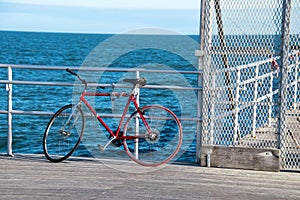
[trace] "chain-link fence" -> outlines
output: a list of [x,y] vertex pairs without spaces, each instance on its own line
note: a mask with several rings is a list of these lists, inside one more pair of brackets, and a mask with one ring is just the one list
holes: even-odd
[[200,50],[203,56],[200,65],[204,72],[203,83],[203,122],[202,145],[215,145],[260,148],[280,148],[281,169],[300,169],[300,57],[299,53],[300,39],[300,0],[250,0],[246,1],[226,0],[202,0],[201,41]]

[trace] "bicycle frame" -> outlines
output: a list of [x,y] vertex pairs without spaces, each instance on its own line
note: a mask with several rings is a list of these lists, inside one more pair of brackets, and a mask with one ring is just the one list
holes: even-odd
[[[85,127],[85,116],[82,107],[83,103],[91,113],[106,130],[109,134],[108,142],[104,146],[98,144],[99,149],[103,151],[111,144],[121,148],[122,145],[127,154],[132,160],[141,165],[155,167],[170,161],[178,152],[182,143],[182,128],[178,117],[169,109],[159,105],[147,105],[139,107],[137,98],[138,93],[137,89],[146,85],[146,78],[128,79],[124,79],[121,81],[132,84],[131,92],[127,94],[123,93],[115,93],[87,92],[88,85],[87,81],[78,74],[74,72],[70,69],[66,69],[66,71],[77,77],[84,86],[77,104],[69,104],[60,108],[52,117],[49,122],[45,131],[43,139],[43,148],[46,158],[52,162],[60,162],[71,156],[78,146],[82,138]],[[118,97],[122,96],[128,98],[119,122],[117,130],[113,131],[105,122],[88,101],[88,96],[101,97]],[[80,132],[76,129],[77,121],[80,122]],[[134,106],[134,112],[129,114],[131,106]],[[71,134],[77,131],[80,134]],[[158,120],[167,120],[162,122]]]
[[[126,115],[127,112],[131,103],[132,102],[136,110],[139,114],[142,120],[146,127],[148,133],[150,133],[150,128],[145,118],[142,113],[142,111],[138,105],[135,96],[134,92],[131,92],[129,96],[122,115],[116,132],[113,132],[111,129],[103,120],[85,98],[85,96],[107,97],[115,94],[109,93],[89,92],[83,91],[81,95],[79,103],[77,105],[82,103],[83,102],[97,119],[106,130],[112,137],[111,141],[115,139],[122,140],[126,139],[127,140],[133,140],[141,137],[145,137],[147,135],[145,134],[133,136],[126,136],[120,135],[121,129],[121,127],[124,122]],[[127,96],[127,94],[122,94],[119,96]]]

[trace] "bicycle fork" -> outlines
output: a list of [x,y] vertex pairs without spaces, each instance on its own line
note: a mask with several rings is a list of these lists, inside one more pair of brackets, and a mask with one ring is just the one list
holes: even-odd
[[74,122],[69,126],[67,131],[65,130],[67,126],[70,122],[75,113],[77,107],[81,106],[81,103],[80,102],[78,103],[74,106],[70,115],[67,120],[64,124],[62,128],[59,130],[59,134],[60,133],[64,135],[69,136],[71,135],[71,131],[72,129],[75,125],[79,117],[79,115],[76,116],[75,114],[75,117]]

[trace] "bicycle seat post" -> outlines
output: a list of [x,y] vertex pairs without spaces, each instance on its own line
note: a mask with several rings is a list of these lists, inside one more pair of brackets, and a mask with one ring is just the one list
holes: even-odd
[[131,93],[135,96],[136,96],[140,93],[139,92],[138,84],[134,84],[132,88],[132,89]]

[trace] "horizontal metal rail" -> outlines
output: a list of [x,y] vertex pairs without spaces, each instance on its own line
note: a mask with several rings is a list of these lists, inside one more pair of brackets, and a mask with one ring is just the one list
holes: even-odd
[[[259,65],[261,65],[271,63],[276,60],[279,60],[280,58],[280,56],[275,56],[277,57],[272,57],[268,59],[266,59],[262,61],[254,62],[249,64],[243,65],[227,68],[216,70],[215,73],[218,73],[231,72],[248,68],[255,67]],[[300,51],[298,50],[294,50],[296,51],[292,51],[289,55],[290,57],[294,57],[295,56],[300,55]],[[293,65],[289,65],[289,68],[295,66]]]
[[116,72],[137,72],[135,71],[150,73],[158,73],[177,74],[203,74],[202,70],[197,71],[196,69],[195,71],[189,70],[167,70],[161,69],[163,70],[158,69],[154,69],[136,68],[114,68],[94,67],[88,67],[60,66],[53,66],[33,65],[25,65],[5,64],[0,64],[0,68],[6,68],[8,67],[22,69],[26,69],[45,70],[65,70],[68,68],[73,70],[92,71],[97,71]]
[[[0,80],[0,84],[7,84],[26,85],[31,85],[58,86],[83,86],[83,84],[78,84],[63,82],[50,82],[30,81],[14,81]],[[200,91],[204,88],[200,87],[184,87],[180,86],[164,85],[166,86],[158,85],[146,85],[142,87],[144,88],[151,89],[164,89],[183,90],[200,90]],[[112,87],[112,84],[102,84],[92,83],[88,83],[88,87]],[[118,88],[131,88],[132,86],[124,84],[113,84],[113,87]]]
[[221,90],[219,91],[225,90],[230,88],[232,89],[237,87],[244,86],[251,83],[258,81],[260,81],[273,75],[277,73],[278,73],[277,69],[276,71],[267,73],[257,77],[248,79],[238,83],[234,83],[229,85],[217,87],[216,86],[215,90]]
[[[179,74],[202,74],[202,71],[193,71],[183,70],[179,71],[175,70],[157,70],[138,68],[103,68],[81,67],[77,67],[55,66],[46,66],[24,65],[16,65],[0,64],[0,68],[9,68],[7,67],[15,68],[24,69],[47,70],[65,70],[68,68],[75,70],[90,71],[95,71],[118,72],[137,72],[156,73]],[[78,86],[82,84],[78,84],[63,82],[51,82],[33,81],[29,81],[11,80],[13,81],[5,80],[0,80],[0,84],[13,84],[32,85],[36,85],[59,86]],[[167,85],[164,86],[160,85],[147,85],[142,88],[155,89],[163,89],[186,90],[202,90],[202,87],[186,87]],[[111,87],[111,84],[106,84],[88,83],[88,86],[93,87]],[[112,86],[119,88],[130,88],[130,86],[123,84],[115,84]]]
[[[10,114],[28,115],[36,115],[43,116],[41,115],[51,116],[56,113],[52,112],[40,111],[31,111],[15,110],[11,110],[10,112],[6,110],[0,110],[0,114],[7,114],[12,113]],[[123,116],[120,114],[114,114],[100,113],[99,115],[104,118],[120,118]],[[200,119],[196,117],[180,117],[178,118],[182,121],[202,121],[201,117]],[[94,117],[91,113],[90,115],[86,115],[86,117]],[[129,117],[131,115],[128,115],[125,117]]]

